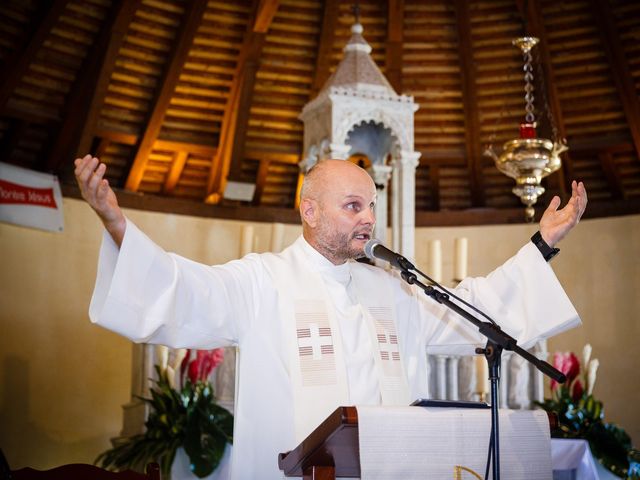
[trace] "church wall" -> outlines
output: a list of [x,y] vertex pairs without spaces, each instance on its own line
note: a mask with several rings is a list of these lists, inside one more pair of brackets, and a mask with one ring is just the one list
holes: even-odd
[[[71,462],[90,462],[109,445],[109,439],[118,435],[122,426],[122,405],[129,402],[131,345],[128,341],[89,322],[87,312],[94,280],[101,233],[99,222],[89,207],[79,200],[64,198],[65,231],[59,235],[0,223],[0,249],[3,253],[3,267],[0,274],[0,445],[13,468],[28,466],[44,468]],[[640,269],[637,264],[640,241],[640,216],[582,221],[571,236],[561,244],[562,252],[553,262],[553,266],[586,323],[583,327],[558,336],[549,342],[549,351],[572,349],[579,354],[585,342],[590,342],[602,364],[595,393],[605,403],[607,419],[621,423],[640,444],[640,413],[635,406],[639,403],[638,374],[640,363],[636,346],[639,330],[640,297],[636,292],[640,283]],[[205,263],[219,263],[239,257],[242,222],[217,220],[129,210],[128,216],[164,248]],[[420,228],[416,236],[416,259],[418,265],[427,267],[428,239],[441,239],[443,248],[443,277],[449,280],[453,274],[453,242],[455,237],[469,237],[469,275],[480,275],[504,261],[531,236],[536,227],[524,225],[503,226],[443,228]],[[271,249],[271,224],[257,224],[253,225],[255,252]],[[297,237],[300,226],[284,226],[284,246]]]

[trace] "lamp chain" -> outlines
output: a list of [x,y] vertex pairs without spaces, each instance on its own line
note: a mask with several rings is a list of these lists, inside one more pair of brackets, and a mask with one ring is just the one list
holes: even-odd
[[523,71],[524,69],[525,91],[525,102],[526,104],[525,109],[526,113],[525,118],[526,122],[533,124],[535,121],[534,93],[533,78],[532,55],[530,49],[523,53],[524,61]]

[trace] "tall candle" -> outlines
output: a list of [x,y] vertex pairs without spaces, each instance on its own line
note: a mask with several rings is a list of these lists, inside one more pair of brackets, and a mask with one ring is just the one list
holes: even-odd
[[284,224],[280,223],[274,223],[272,227],[271,238],[271,248],[270,246],[271,251],[276,253],[281,251],[283,247],[284,229]]
[[484,355],[479,355],[475,357],[476,373],[476,392],[486,394],[489,390],[489,379],[488,366],[487,361]]
[[240,252],[240,256],[243,257],[249,253],[253,252],[254,230],[252,225],[243,225],[241,231]]
[[468,239],[464,237],[456,238],[454,242],[454,280],[461,280],[467,277],[468,248]]
[[429,244],[429,259],[428,263],[429,271],[426,273],[437,282],[442,282],[442,255],[441,240],[432,240]]

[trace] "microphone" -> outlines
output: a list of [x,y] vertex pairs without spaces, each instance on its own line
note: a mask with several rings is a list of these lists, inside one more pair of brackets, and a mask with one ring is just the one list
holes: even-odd
[[378,239],[372,238],[364,245],[364,252],[367,258],[372,260],[375,258],[389,262],[392,266],[401,270],[414,270],[415,268],[413,264],[400,254],[392,251],[383,245]]

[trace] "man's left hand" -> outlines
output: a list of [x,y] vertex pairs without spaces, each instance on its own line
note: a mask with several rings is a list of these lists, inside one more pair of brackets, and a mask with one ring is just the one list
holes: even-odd
[[584,212],[587,204],[587,194],[583,182],[572,181],[572,195],[569,201],[562,209],[558,210],[561,202],[560,198],[556,196],[552,199],[548,207],[545,211],[540,221],[540,233],[547,244],[552,248],[578,223]]

